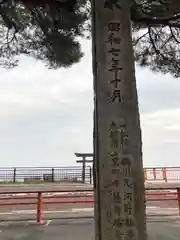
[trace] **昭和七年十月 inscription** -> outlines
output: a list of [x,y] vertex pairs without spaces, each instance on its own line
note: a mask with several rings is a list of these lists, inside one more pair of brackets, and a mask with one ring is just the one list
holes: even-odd
[[123,71],[123,69],[120,63],[120,57],[119,59],[121,41],[119,32],[120,32],[121,27],[119,22],[109,22],[107,26],[107,38],[106,43],[107,55],[106,53],[107,59],[106,57],[107,63],[106,61],[107,68],[107,72],[108,84],[110,84],[109,89],[110,87],[109,96],[109,102],[112,103],[123,103],[123,96],[120,89],[120,85],[123,81],[121,74],[121,71]]

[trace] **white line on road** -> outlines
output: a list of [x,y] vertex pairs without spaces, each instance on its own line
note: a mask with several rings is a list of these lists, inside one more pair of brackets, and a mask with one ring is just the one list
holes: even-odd
[[157,206],[148,206],[145,208],[150,210],[151,209],[157,209],[162,210],[160,209],[165,210],[177,210],[178,208],[177,207],[171,208],[164,208]]
[[[62,213],[71,213],[86,212],[90,212],[94,211],[94,208],[71,208],[73,209],[57,210],[46,210],[42,212],[45,214]],[[149,213],[154,210],[154,211],[161,212],[161,213],[164,212],[169,213],[173,212],[178,212],[178,208],[164,208],[152,206],[147,206],[146,210],[147,210],[148,214]],[[25,214],[36,214],[37,211],[35,210],[30,210],[26,209],[28,210],[14,210],[10,212],[1,212],[0,215],[7,215],[20,214],[18,215]]]
[[10,213],[15,214],[33,214],[37,212],[36,210],[14,210]]
[[[79,212],[90,212],[94,211],[94,208],[74,208],[70,209],[62,210],[57,210],[49,211],[51,210],[43,211],[44,214],[57,213],[64,213]],[[36,214],[37,211],[35,210],[15,210],[14,212],[14,210],[10,212],[1,212],[0,215],[5,215],[20,214],[20,215],[23,214]]]
[[52,221],[53,220],[47,220],[46,225],[45,223],[44,227],[48,227],[49,225]]
[[14,213],[10,212],[6,212],[4,213],[0,213],[0,215],[12,215]]
[[72,212],[90,212],[94,211],[94,208],[76,208],[72,209]]

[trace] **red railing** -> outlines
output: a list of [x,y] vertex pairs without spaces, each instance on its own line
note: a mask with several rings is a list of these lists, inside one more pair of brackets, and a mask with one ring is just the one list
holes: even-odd
[[161,167],[157,167],[155,168],[144,168],[144,180],[145,182],[152,181],[160,181],[167,182],[176,181],[180,181],[180,167],[165,167],[159,168]]
[[[37,223],[41,224],[43,221],[43,208],[44,204],[92,204],[94,203],[93,194],[93,190],[86,189],[84,189],[79,190],[75,190],[69,191],[71,190],[63,191],[50,191],[46,192],[42,191],[22,192],[8,192],[0,193],[1,194],[0,201],[0,208],[1,206],[36,205],[37,208],[36,213],[36,219]],[[179,210],[179,216],[180,214],[180,188],[170,188],[172,189],[166,188],[147,188],[146,190],[145,197],[146,201],[164,201],[177,201]],[[3,195],[10,194],[19,194],[21,193],[27,193],[31,195],[27,196],[3,196],[2,198],[2,193]],[[64,195],[56,195],[46,196],[43,194],[48,193],[53,194],[59,192],[57,193],[66,194]],[[20,200],[22,201],[17,201]]]

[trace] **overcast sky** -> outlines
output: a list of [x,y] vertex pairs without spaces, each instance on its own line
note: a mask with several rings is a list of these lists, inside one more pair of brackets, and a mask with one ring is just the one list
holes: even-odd
[[[29,58],[22,58],[19,67],[8,71],[0,68],[0,166],[50,166],[75,165],[76,159],[73,152],[92,152],[92,141],[93,97],[91,63],[91,48],[90,41],[83,41],[82,47],[85,52],[85,56],[82,62],[74,66],[70,69],[48,70],[42,63]],[[141,69],[137,68],[136,73],[138,88],[143,136],[144,166],[179,166],[180,144],[180,80],[174,79],[168,75],[154,74],[146,69]]]

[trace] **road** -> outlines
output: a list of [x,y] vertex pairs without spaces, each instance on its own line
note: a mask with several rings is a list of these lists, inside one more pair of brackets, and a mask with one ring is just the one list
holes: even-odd
[[[21,191],[25,192],[32,191],[39,191],[37,190],[46,191],[53,191],[66,190],[85,189],[92,189],[92,185],[88,184],[76,183],[46,183],[44,184],[27,184],[29,185],[23,184],[8,184],[0,185],[0,192],[12,192]],[[145,187],[148,188],[175,188],[179,187],[180,189],[180,181],[179,183],[175,182],[170,182],[166,183],[162,182],[147,182],[149,183],[145,183]]]
[[[0,238],[4,240],[50,240],[48,239],[55,240],[85,240],[83,239],[90,240],[94,240],[94,224],[92,219],[88,219],[84,220],[80,219],[81,220],[63,220],[53,221],[50,223],[40,226],[35,225],[31,224],[28,225],[24,223],[18,224],[0,225]],[[153,218],[149,218],[147,222],[148,240],[180,240],[180,233],[179,229],[180,225],[180,221],[176,219]]]
[[[29,220],[35,220],[36,216],[36,205],[28,204],[30,205],[14,206],[0,206],[0,239],[7,240],[60,240],[58,239],[67,240],[94,240],[93,211],[93,207],[92,202],[88,204],[53,204],[48,206],[48,204],[44,205],[44,223],[40,225],[35,224],[35,221],[30,222]],[[162,201],[153,202],[148,201],[146,210],[148,215],[147,221],[148,233],[148,240],[180,240],[180,219],[178,216],[177,204],[173,201],[162,202]],[[15,186],[0,186],[0,191],[3,192],[4,190],[9,191],[25,190],[27,193],[31,188],[31,191],[38,190],[57,190],[55,191],[63,190],[82,189],[86,188],[90,189],[93,187],[89,185],[73,185],[49,184],[47,185]],[[164,188],[178,187],[174,184],[160,184],[151,184],[147,185],[154,188],[158,187]],[[72,198],[75,200],[83,199],[75,196]],[[86,199],[91,198],[90,196],[85,196]],[[165,193],[164,192],[165,197],[170,196]],[[64,200],[68,200],[70,198],[65,197]],[[154,194],[157,190],[153,190]]]
[[46,183],[44,184],[8,184],[0,185],[0,192],[15,192],[19,191],[26,192],[33,191],[37,191],[39,190],[48,192],[49,191],[59,191],[68,190],[85,189],[92,189],[92,185],[88,184],[76,183]]
[[[53,193],[50,199],[44,197],[43,204],[43,210],[45,218],[51,219],[52,218],[58,218],[63,217],[65,213],[69,216],[75,212],[81,212],[85,215],[84,211],[91,215],[90,212],[93,213],[93,197],[92,186],[88,184],[66,184],[48,183],[50,184],[24,185],[8,185],[0,186],[0,192],[13,192],[20,191],[24,192],[33,191],[63,191],[65,190],[70,192],[65,194],[62,193],[58,196]],[[3,194],[1,195],[0,202],[0,221],[8,220],[35,219],[36,217],[37,198],[37,194],[29,194],[25,196],[14,196],[14,194],[10,194],[8,201]],[[167,194],[168,190],[164,190],[164,196],[147,196],[147,213],[152,215],[158,211],[158,215],[178,215],[178,207],[177,200],[169,201],[170,200],[164,201],[160,200],[156,201],[152,201],[153,199],[162,198],[175,198],[176,196]],[[163,190],[157,191],[156,192],[155,188],[172,188],[178,187],[176,183],[148,183],[145,188],[154,188],[154,190],[148,191],[146,192],[151,193],[156,193],[163,192]],[[79,193],[71,193],[70,190],[89,189],[89,192]],[[19,205],[15,205],[15,204],[20,202],[24,204]],[[14,203],[14,205],[5,205],[6,204],[10,204]],[[177,192],[174,189],[173,192]],[[86,203],[81,203],[84,201]]]

